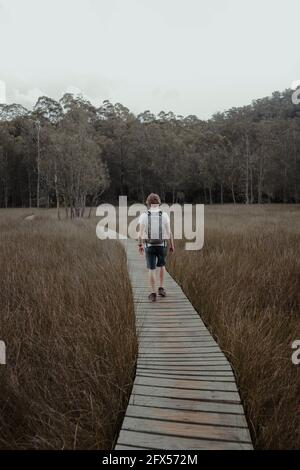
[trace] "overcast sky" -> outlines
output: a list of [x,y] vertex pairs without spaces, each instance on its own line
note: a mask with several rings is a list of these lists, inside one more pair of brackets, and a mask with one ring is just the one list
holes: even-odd
[[[76,92],[80,91],[98,105],[105,99],[124,104],[136,113],[149,109],[156,113],[163,110],[185,115],[195,114],[202,118],[209,118],[213,113],[235,106],[247,104],[253,99],[269,95],[275,90],[283,90],[290,87],[292,81],[300,79],[299,33],[300,29],[300,0],[295,0],[0,0],[0,79],[6,83],[6,102],[18,102],[30,108],[39,95],[45,94],[57,99],[66,91]],[[0,93],[4,94],[2,85]]]

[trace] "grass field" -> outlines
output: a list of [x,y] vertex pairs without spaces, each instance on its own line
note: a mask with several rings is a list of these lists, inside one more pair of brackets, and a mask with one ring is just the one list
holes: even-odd
[[293,365],[291,361],[292,350],[291,345],[295,339],[300,339],[300,206],[213,206],[205,208],[205,241],[203,251],[184,251],[182,242],[177,242],[175,255],[169,258],[169,269],[197,309],[233,365],[255,446],[264,449],[300,449],[300,366]]
[[7,348],[7,366],[0,366],[0,449],[109,449],[113,446],[131,388],[137,348],[132,298],[123,249],[117,242],[97,240],[95,232],[95,220],[57,221],[53,211],[35,211],[35,220],[23,220],[30,211],[22,210],[1,210],[0,215],[0,252],[1,274],[0,305],[0,339],[5,341]]
[[[1,274],[0,307],[0,339],[6,341],[9,365],[0,367],[0,449],[112,449],[131,388],[137,348],[132,300],[124,251],[117,241],[99,241],[95,235],[96,218],[73,221],[56,221],[54,210],[35,211],[35,220],[24,220],[30,211],[21,210],[0,210],[0,252]],[[300,449],[300,367],[291,364],[292,342],[300,336],[300,206],[261,206],[214,206],[205,208],[205,243],[202,251],[186,252],[181,241],[176,242],[176,251],[168,260],[169,269],[197,309],[229,359],[234,369],[255,446],[264,449]]]

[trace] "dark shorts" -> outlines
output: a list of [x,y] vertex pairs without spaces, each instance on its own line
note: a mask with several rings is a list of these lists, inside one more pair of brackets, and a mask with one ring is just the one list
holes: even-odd
[[153,270],[157,267],[160,267],[165,266],[165,262],[167,253],[167,247],[163,246],[146,246],[145,249],[146,260],[147,266],[148,269]]

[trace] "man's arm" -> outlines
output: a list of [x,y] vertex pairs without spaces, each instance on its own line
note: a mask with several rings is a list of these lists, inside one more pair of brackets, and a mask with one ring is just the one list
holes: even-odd
[[139,224],[138,241],[138,246],[140,254],[143,254],[144,252],[144,248],[143,244],[145,229],[145,224],[144,224],[140,222]]

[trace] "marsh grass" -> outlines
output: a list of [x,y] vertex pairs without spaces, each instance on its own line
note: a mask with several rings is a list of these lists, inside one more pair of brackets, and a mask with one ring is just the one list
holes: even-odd
[[119,242],[97,240],[95,232],[95,220],[57,221],[53,211],[35,211],[35,220],[23,220],[32,212],[21,210],[4,211],[0,212],[0,252],[1,274],[0,305],[0,339],[5,341],[7,348],[7,366],[0,366],[0,449],[112,449],[131,389],[133,379],[137,347],[132,296],[127,271],[125,254]]
[[169,258],[168,265],[170,272],[174,276],[199,312],[232,364],[245,408],[255,447],[265,449],[300,449],[300,367],[291,363],[291,343],[300,338],[300,206],[260,206],[254,207],[214,206],[205,209],[205,243],[202,251],[185,251],[183,242],[177,242],[175,255]]

